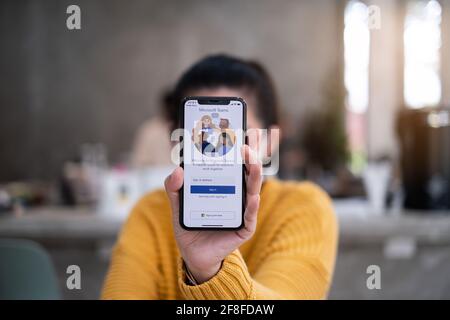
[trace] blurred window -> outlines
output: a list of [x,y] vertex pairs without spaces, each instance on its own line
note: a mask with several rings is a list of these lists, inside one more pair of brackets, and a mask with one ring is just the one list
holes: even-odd
[[345,63],[344,76],[345,86],[347,91],[346,104],[347,109],[346,120],[346,125],[351,159],[350,160],[350,169],[356,174],[360,174],[366,162],[366,111],[368,107],[369,99],[369,72],[370,50],[370,33],[368,19],[369,9],[367,5],[360,1],[356,1],[352,0],[347,3],[345,10],[344,23],[345,23],[344,34],[344,58]]
[[345,10],[344,48],[345,66],[345,86],[348,92],[347,99],[347,108],[352,112],[361,114],[367,110],[369,93],[369,73],[370,39],[370,34],[368,24],[368,7],[360,1],[349,1]]
[[404,28],[404,52],[405,56],[404,81],[404,96],[406,105],[411,108],[420,108],[428,106],[435,106],[440,102],[441,96],[440,61],[441,33],[440,25],[441,23],[441,7],[438,1],[432,0],[430,1],[413,1],[408,4]]

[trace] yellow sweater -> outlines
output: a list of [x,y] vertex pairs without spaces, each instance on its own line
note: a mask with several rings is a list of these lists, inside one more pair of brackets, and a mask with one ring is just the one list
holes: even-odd
[[330,199],[321,189],[310,183],[281,182],[277,180],[268,180],[263,184],[256,232],[253,237],[225,259],[219,272],[208,281],[196,286],[187,285],[180,255],[173,234],[171,214],[168,200],[163,190],[151,193],[142,198],[136,206],[125,224],[114,249],[111,263],[105,282],[102,294],[102,299],[321,299],[326,297],[332,278],[337,246],[337,225]]

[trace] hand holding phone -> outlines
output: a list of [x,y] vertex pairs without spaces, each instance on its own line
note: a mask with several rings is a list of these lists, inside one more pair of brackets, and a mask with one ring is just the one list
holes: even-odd
[[205,282],[211,278],[220,270],[221,264],[224,259],[252,236],[256,229],[257,215],[260,199],[260,192],[262,181],[262,167],[260,161],[258,161],[255,150],[257,141],[256,133],[248,135],[248,145],[243,145],[240,151],[245,163],[246,197],[243,228],[232,230],[223,231],[187,230],[180,225],[180,208],[179,204],[180,198],[180,191],[184,182],[184,170],[180,167],[176,168],[170,176],[166,178],[165,187],[170,203],[172,211],[174,234],[182,257],[188,269],[199,283]]

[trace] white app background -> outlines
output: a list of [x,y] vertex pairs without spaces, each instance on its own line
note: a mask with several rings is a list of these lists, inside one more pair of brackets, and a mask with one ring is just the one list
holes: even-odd
[[188,100],[185,105],[185,128],[183,153],[184,157],[184,186],[183,205],[184,209],[183,222],[187,227],[237,227],[241,225],[242,221],[242,164],[241,147],[243,143],[243,107],[241,102],[236,100],[231,101],[229,105],[199,105],[196,100]]

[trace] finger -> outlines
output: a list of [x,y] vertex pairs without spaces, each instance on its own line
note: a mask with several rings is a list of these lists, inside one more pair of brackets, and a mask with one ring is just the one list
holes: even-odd
[[258,159],[254,151],[250,149],[248,145],[244,145],[242,149],[244,159],[250,160],[246,163],[247,173],[247,181],[246,185],[247,189],[247,194],[254,195],[260,193],[262,181],[262,167],[261,163]]
[[247,206],[244,215],[244,228],[238,231],[239,237],[246,239],[250,238],[254,233],[256,229],[257,223],[257,216],[260,200],[259,194],[255,195],[249,195],[247,198]]
[[256,152],[257,152],[259,145],[259,140],[260,130],[256,128],[252,128],[252,129],[247,130],[247,144],[250,148]]
[[180,167],[178,167],[166,178],[164,183],[166,192],[168,196],[170,204],[172,208],[172,212],[178,214],[179,208],[179,194],[178,192],[183,184],[183,169]]
[[241,155],[243,159],[245,166],[246,164],[246,169],[249,170],[250,169],[249,165],[254,164],[260,164],[260,162],[257,156],[256,151],[247,145],[243,145],[241,148]]

